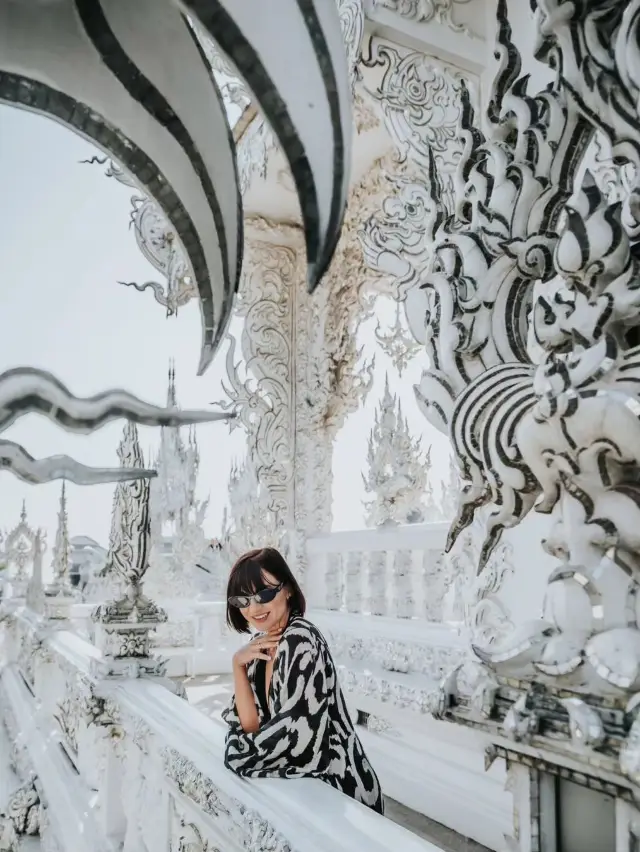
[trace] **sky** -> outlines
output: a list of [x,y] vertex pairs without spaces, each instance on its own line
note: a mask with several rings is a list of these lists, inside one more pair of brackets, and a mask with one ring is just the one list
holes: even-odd
[[[30,365],[50,370],[77,395],[87,395],[119,386],[152,403],[165,403],[168,362],[174,359],[180,407],[207,408],[212,401],[224,398],[221,382],[225,375],[223,347],[204,377],[196,377],[200,343],[200,314],[195,300],[180,310],[178,316],[168,318],[149,292],[140,293],[116,283],[123,280],[140,282],[159,277],[137,248],[129,223],[131,189],[104,175],[104,167],[79,163],[97,152],[92,146],[52,120],[0,105],[0,255],[2,259],[3,295],[0,316],[0,369]],[[334,456],[334,529],[360,528],[364,525],[362,473],[375,402],[381,397],[387,370],[393,390],[399,391],[412,432],[434,446],[434,476],[446,476],[449,442],[427,424],[415,405],[412,389],[426,363],[425,355],[416,356],[400,380],[390,360],[377,348],[375,384],[366,406],[348,419],[336,441]],[[64,452],[89,465],[118,465],[116,450],[124,423],[115,421],[89,436],[67,433],[40,415],[26,415],[2,435],[19,442],[36,458]],[[211,536],[219,534],[231,462],[244,456],[245,439],[241,428],[230,432],[226,422],[197,427],[201,456],[199,497],[211,497],[205,529]],[[31,486],[4,472],[0,472],[0,529],[7,531],[17,523],[23,498],[31,525],[46,529],[50,547],[55,536],[60,483]],[[67,485],[70,535],[87,535],[107,545],[114,485],[84,486]],[[157,447],[159,430],[139,429],[144,452]],[[376,348],[371,320],[360,333],[368,358]],[[383,317],[392,322],[394,311],[387,306]],[[231,331],[238,335],[241,321],[235,319]]]

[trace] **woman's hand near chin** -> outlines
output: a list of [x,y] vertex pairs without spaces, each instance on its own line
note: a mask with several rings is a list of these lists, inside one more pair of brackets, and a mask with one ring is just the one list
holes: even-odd
[[282,635],[282,629],[278,628],[275,632],[266,634],[256,637],[236,652],[233,657],[233,667],[244,669],[254,660],[260,659],[268,661],[272,659],[275,655],[275,651]]

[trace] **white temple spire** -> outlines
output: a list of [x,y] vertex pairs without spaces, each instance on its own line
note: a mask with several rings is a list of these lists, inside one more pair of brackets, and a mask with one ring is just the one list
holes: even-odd
[[70,551],[66,494],[66,484],[63,479],[60,497],[56,535],[53,550],[52,566],[53,574],[53,582],[47,593],[63,593],[70,588],[69,576],[70,556]]
[[169,363],[168,376],[167,401],[166,406],[169,409],[173,409],[178,408],[175,381],[175,363],[172,358]]
[[363,478],[366,490],[374,496],[366,504],[368,525],[373,526],[422,521],[424,517],[424,496],[428,485],[429,460],[423,456],[420,440],[412,439],[407,420],[403,415],[401,402],[391,392],[387,373],[382,399],[375,413],[375,422],[368,441],[368,473]]

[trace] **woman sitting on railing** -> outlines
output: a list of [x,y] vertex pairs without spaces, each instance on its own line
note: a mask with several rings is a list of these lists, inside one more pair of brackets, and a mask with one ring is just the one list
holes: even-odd
[[365,754],[348,713],[333,661],[325,639],[317,628],[305,618],[305,598],[285,559],[273,547],[249,551],[234,564],[229,577],[227,595],[227,623],[237,631],[245,634],[253,627],[260,633],[233,656],[235,694],[229,707],[222,714],[229,727],[225,751],[225,765],[239,775],[246,777],[318,778],[382,814],[383,802],[379,781]]

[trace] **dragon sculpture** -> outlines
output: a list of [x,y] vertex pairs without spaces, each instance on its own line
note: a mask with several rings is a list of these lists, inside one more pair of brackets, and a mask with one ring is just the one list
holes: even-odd
[[555,73],[553,81],[533,95],[512,39],[505,0],[498,0],[497,74],[481,132],[466,87],[462,87],[460,133],[465,146],[456,173],[453,211],[432,158],[424,184],[428,261],[419,271],[416,289],[424,308],[426,348],[431,362],[416,391],[420,407],[433,425],[449,433],[464,483],[459,506],[448,536],[448,551],[484,506],[489,508],[478,570],[483,571],[504,530],[519,524],[532,509],[553,516],[544,548],[561,562],[549,579],[549,591],[565,582],[568,603],[554,607],[552,619],[527,626],[500,648],[475,648],[482,660],[515,671],[536,670],[550,676],[572,675],[614,690],[640,687],[640,632],[635,600],[640,587],[640,326],[640,190],[635,176],[624,201],[608,199],[588,169],[596,132],[605,138],[613,151],[615,165],[640,174],[639,73],[640,2],[636,0],[532,0],[537,36],[535,55]]
[[[243,214],[233,141],[221,95],[195,32],[195,26],[213,40],[246,81],[271,126],[288,161],[298,193],[307,249],[309,287],[314,289],[329,264],[340,233],[348,189],[351,139],[351,86],[338,8],[325,0],[279,0],[257,4],[252,0],[142,0],[130,4],[114,0],[54,0],[50,2],[0,0],[0,102],[48,116],[93,142],[129,174],[143,194],[153,200],[168,219],[189,263],[188,283],[197,289],[201,308],[203,335],[199,372],[206,370],[227,328],[242,266]],[[124,417],[141,424],[170,426],[222,419],[227,414],[168,410],[147,405],[120,390],[78,400],[49,373],[24,367],[0,375],[0,430],[28,411],[38,411],[71,431],[90,432],[114,418]],[[0,443],[0,466],[29,481],[40,482],[62,477],[81,484],[152,476],[154,472],[135,468],[91,470],[64,456],[36,461],[20,445],[5,440]],[[303,61],[291,72],[291,44]]]

